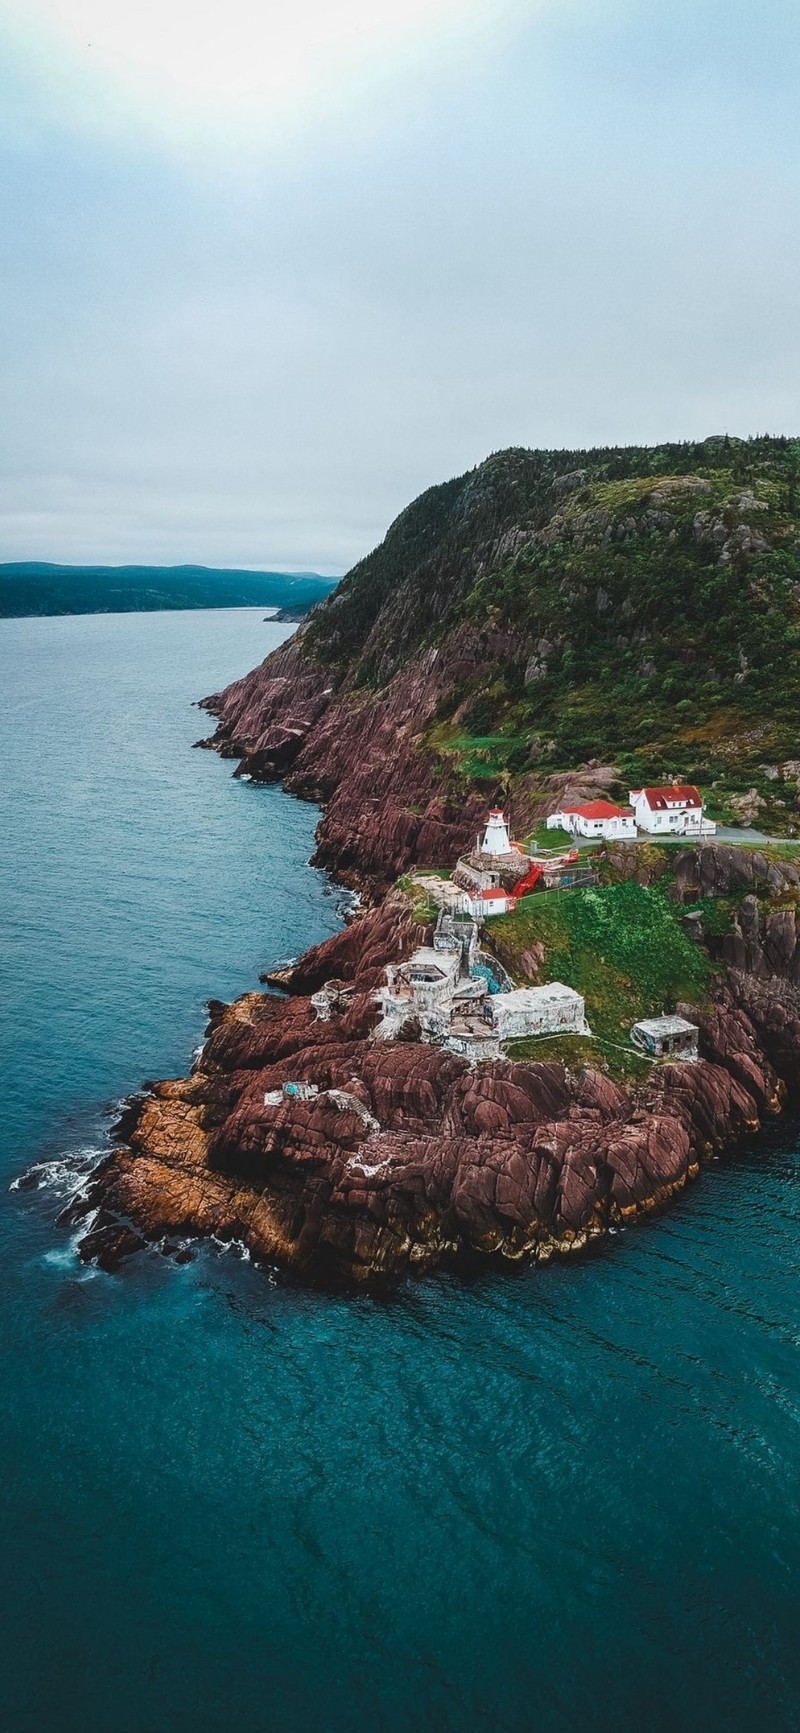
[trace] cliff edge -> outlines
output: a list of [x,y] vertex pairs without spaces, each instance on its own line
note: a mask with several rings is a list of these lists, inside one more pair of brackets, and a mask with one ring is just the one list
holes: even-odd
[[[794,903],[799,875],[765,862],[776,906],[763,908],[753,891],[765,884],[744,850],[686,850],[675,865],[675,894],[695,900],[699,879],[741,899],[726,932],[710,941],[718,961],[705,1006],[684,1007],[701,1029],[698,1062],[642,1065],[644,1075],[623,1085],[606,1070],[546,1053],[536,1060],[503,1059],[479,1066],[417,1040],[375,1041],[376,993],[387,963],[406,957],[425,934],[399,892],[357,915],[344,931],[309,953],[287,977],[287,996],[251,993],[229,1006],[215,1006],[201,1056],[190,1078],[159,1084],[129,1111],[125,1146],[112,1151],[67,1219],[82,1224],[81,1255],[111,1268],[146,1238],[176,1251],[193,1235],[237,1238],[256,1256],[314,1278],[360,1284],[390,1281],[443,1264],[463,1268],[485,1259],[507,1264],[570,1255],[665,1204],[711,1159],[753,1135],[800,1081],[800,952]],[[337,984],[323,1002],[311,998],[326,983]]]
[[262,779],[281,777],[290,791],[324,801],[317,859],[350,882],[387,886],[407,865],[449,863],[471,838],[488,804],[510,803],[518,835],[564,799],[627,796],[628,788],[678,778],[705,787],[710,816],[792,836],[800,827],[800,521],[797,511],[800,443],[786,439],[725,440],[653,448],[499,453],[467,475],[427,491],[400,515],[379,547],[356,566],[292,639],[250,674],[204,702],[219,724],[208,744],[240,760],[239,773]]
[[[712,847],[665,856],[642,842],[604,853],[597,889],[530,898],[494,930],[497,954],[518,983],[559,978],[584,995],[595,1039],[583,1047],[508,1044],[506,1057],[479,1065],[415,1038],[376,1042],[376,987],[425,936],[425,909],[394,885],[408,867],[453,865],[495,800],[511,806],[518,835],[563,801],[609,795],[675,774],[704,785],[713,817],[749,816],[789,835],[800,822],[800,662],[800,532],[795,517],[800,447],[789,439],[724,440],[648,449],[503,453],[415,501],[292,638],[249,675],[204,701],[219,723],[207,745],[238,761],[236,775],[282,779],[288,791],[323,802],[316,860],[367,891],[374,904],[280,979],[286,996],[253,993],[213,1012],[203,1053],[190,1078],[159,1084],[126,1115],[126,1145],[111,1154],[72,1213],[84,1223],[82,1255],[112,1264],[145,1237],[172,1244],[196,1233],[239,1237],[255,1254],[308,1275],[370,1283],[447,1262],[566,1255],[663,1204],[710,1158],[753,1134],[797,1084],[800,1047],[799,873],[778,855]],[[632,1007],[638,1015],[684,1009],[701,1031],[698,1062],[648,1064],[630,1053]]]

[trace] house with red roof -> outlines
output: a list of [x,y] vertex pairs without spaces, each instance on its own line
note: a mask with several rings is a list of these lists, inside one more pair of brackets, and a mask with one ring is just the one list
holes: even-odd
[[504,915],[512,911],[514,906],[514,899],[510,892],[502,887],[474,887],[469,891],[465,892],[460,900],[461,912],[469,915],[475,920],[482,922],[491,917]]
[[565,805],[547,817],[547,829],[561,828],[575,835],[598,840],[632,838],[636,836],[636,822],[634,812],[629,808],[623,808],[605,800],[599,800],[587,803]]
[[698,789],[693,785],[685,785],[674,780],[667,785],[648,787],[630,791],[630,800],[639,829],[649,834],[689,836],[709,836],[715,834],[715,823],[704,816],[703,801]]

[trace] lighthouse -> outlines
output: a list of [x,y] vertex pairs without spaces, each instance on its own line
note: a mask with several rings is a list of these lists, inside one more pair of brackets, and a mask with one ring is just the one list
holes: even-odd
[[501,809],[491,809],[482,840],[479,845],[479,853],[494,856],[507,856],[515,852],[512,846],[507,822]]

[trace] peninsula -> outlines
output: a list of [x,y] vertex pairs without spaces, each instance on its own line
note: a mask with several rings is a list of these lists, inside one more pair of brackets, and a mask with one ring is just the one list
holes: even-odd
[[[236,775],[282,780],[289,791],[323,803],[316,860],[362,893],[363,906],[340,933],[231,1006],[213,1004],[205,1045],[190,1078],[157,1084],[128,1108],[114,1149],[70,1212],[82,1225],[82,1255],[110,1266],[149,1239],[178,1254],[192,1235],[239,1236],[256,1255],[314,1277],[367,1284],[434,1267],[568,1255],[664,1204],[715,1155],[732,1149],[784,1106],[800,1078],[800,871],[790,839],[800,824],[797,646],[800,617],[800,528],[795,518],[799,444],[786,439],[726,439],[648,450],[504,453],[419,498],[291,639],[244,679],[204,701],[219,725],[206,745],[237,761]],[[722,840],[718,827],[740,824],[788,839],[754,848]]]

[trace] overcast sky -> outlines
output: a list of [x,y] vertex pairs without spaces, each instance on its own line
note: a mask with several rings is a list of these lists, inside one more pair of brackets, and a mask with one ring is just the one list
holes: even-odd
[[800,430],[799,7],[796,0],[260,0],[0,0],[0,140],[2,147],[0,386],[4,403],[0,559],[184,562],[341,571],[370,548],[413,495],[507,445],[577,445]]

